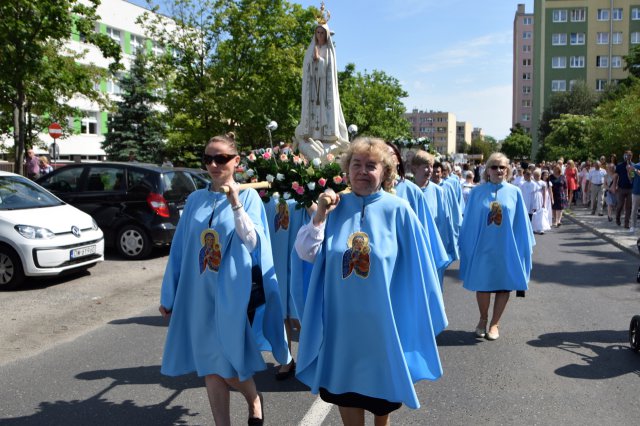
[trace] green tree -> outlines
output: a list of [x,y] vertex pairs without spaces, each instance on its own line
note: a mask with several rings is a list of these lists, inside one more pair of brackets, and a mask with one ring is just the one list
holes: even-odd
[[158,97],[154,94],[157,89],[157,83],[153,77],[154,73],[149,68],[149,64],[146,53],[138,52],[128,73],[120,79],[121,96],[123,100],[116,102],[116,109],[109,123],[109,130],[102,145],[111,160],[120,161],[127,160],[129,152],[135,152],[137,160],[144,162],[160,163],[163,152],[163,127],[160,114],[155,108],[158,103]]
[[468,154],[477,155],[482,153],[485,162],[492,153],[497,151],[496,146],[489,141],[488,141],[486,135],[484,139],[480,138],[475,138],[477,139],[472,140],[471,145],[468,151]]
[[590,115],[594,110],[598,103],[598,96],[584,81],[577,81],[570,91],[562,92],[555,92],[551,97],[548,105],[543,111],[539,126],[538,133],[539,140],[544,144],[544,140],[551,131],[551,121],[560,117],[561,114]]
[[171,11],[176,27],[166,25],[161,16],[144,22],[155,39],[161,40],[172,54],[163,56],[167,71],[162,74],[170,77],[166,104],[168,109],[167,120],[171,128],[168,135],[169,145],[175,156],[188,161],[198,160],[204,142],[215,134],[234,131],[241,146],[263,147],[270,145],[265,127],[270,120],[278,121],[279,126],[277,136],[292,137],[299,118],[303,54],[313,34],[314,8],[303,9],[300,5],[281,0],[174,0]]
[[346,66],[344,71],[338,73],[341,102],[347,125],[357,124],[359,133],[379,137],[388,140],[411,137],[410,124],[404,117],[406,110],[401,100],[409,95],[403,90],[398,80],[382,71],[374,70],[370,73],[355,72],[356,65],[351,63]]
[[556,160],[562,157],[566,159],[573,159],[577,161],[596,157],[600,151],[599,148],[592,143],[591,135],[592,121],[590,117],[582,115],[562,114],[560,118],[551,121],[551,131],[545,140],[546,160]]
[[532,140],[531,136],[526,134],[523,132],[512,132],[502,143],[501,150],[508,158],[517,161],[527,159],[531,152],[532,144]]
[[115,60],[110,64],[110,72],[119,68],[120,46],[107,36],[94,31],[98,17],[96,13],[99,0],[84,2],[77,0],[3,0],[0,4],[0,134],[13,136],[15,151],[14,171],[22,171],[25,147],[36,144],[38,133],[45,128],[49,122],[55,120],[66,126],[66,117],[76,112],[67,103],[75,95],[80,94],[103,105],[108,101],[95,88],[98,82],[107,75],[107,71],[91,65],[84,65],[79,62],[86,52],[77,53],[65,47],[65,43],[71,39],[74,32],[82,35],[87,43],[97,46],[104,57]]
[[635,152],[640,151],[640,116],[640,80],[636,80],[628,89],[626,94],[618,99],[611,99],[599,105],[595,112],[593,119],[593,133],[592,138],[597,144],[600,153],[618,153],[619,156],[625,149],[631,149]]

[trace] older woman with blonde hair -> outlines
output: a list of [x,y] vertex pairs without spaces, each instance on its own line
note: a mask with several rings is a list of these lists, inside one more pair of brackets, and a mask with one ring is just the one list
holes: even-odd
[[[475,331],[476,336],[490,340],[498,340],[500,320],[509,299],[510,292],[514,290],[521,292],[527,290],[532,262],[532,254],[535,243],[531,225],[521,190],[508,182],[511,172],[508,159],[503,153],[494,153],[488,158],[484,175],[485,183],[477,186],[471,192],[465,211],[459,242],[460,260],[460,275],[464,288],[475,292],[480,315]],[[492,317],[488,316],[492,292],[495,296]]]
[[307,385],[325,401],[338,405],[344,425],[365,425],[365,410],[374,413],[376,425],[388,425],[390,413],[405,404],[414,409],[420,406],[414,386],[416,382],[424,379],[435,380],[443,374],[434,337],[447,326],[437,272],[427,253],[429,246],[426,232],[408,203],[387,191],[392,189],[396,173],[396,164],[383,140],[375,138],[357,138],[342,159],[342,169],[347,175],[352,193],[339,195],[329,190],[319,197],[316,212],[311,221],[300,229],[295,245],[298,255],[313,265],[304,311],[298,355],[297,378]]

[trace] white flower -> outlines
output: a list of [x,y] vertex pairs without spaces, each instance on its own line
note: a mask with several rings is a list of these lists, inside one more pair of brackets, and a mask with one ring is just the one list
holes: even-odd
[[276,179],[279,181],[283,181],[285,178],[284,174],[278,173],[277,172]]
[[246,172],[247,176],[251,177],[254,176],[255,173],[253,169],[248,169]]
[[267,174],[266,177],[265,176],[267,182],[272,183],[274,180],[274,176],[270,174]]
[[283,195],[283,197],[286,201],[287,200],[291,198],[291,194],[289,192],[285,192]]
[[315,189],[316,185],[316,183],[314,182],[309,182],[307,185],[308,189],[312,191]]
[[281,198],[280,197],[280,194],[278,192],[274,192],[272,195],[272,198],[277,199]]
[[312,160],[312,165],[315,167],[319,167],[321,164],[321,160],[318,158],[316,158]]

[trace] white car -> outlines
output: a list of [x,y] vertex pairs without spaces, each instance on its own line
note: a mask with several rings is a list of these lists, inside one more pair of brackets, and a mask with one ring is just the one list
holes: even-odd
[[91,216],[64,202],[37,184],[22,176],[12,173],[0,171],[0,290],[14,289],[22,284],[27,276],[54,276],[71,270],[86,269],[104,260],[104,235],[95,221]]

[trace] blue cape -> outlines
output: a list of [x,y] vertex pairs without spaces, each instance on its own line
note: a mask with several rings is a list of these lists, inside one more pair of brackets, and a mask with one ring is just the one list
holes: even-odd
[[[433,263],[427,255],[429,250],[426,232],[407,202],[393,195],[381,191],[366,197],[359,197],[352,193],[343,195],[337,208],[329,215],[326,223],[324,240],[315,260],[306,301],[300,340],[297,370],[297,377],[316,394],[321,386],[334,393],[356,392],[361,394],[407,404],[411,409],[420,407],[413,384],[422,379],[435,380],[443,374],[436,345],[435,337],[447,324],[442,295]],[[364,232],[367,236],[366,262],[361,262],[350,272],[343,262],[348,256],[350,237],[356,232]]]
[[[161,371],[165,375],[176,376],[196,371],[199,376],[214,374],[227,378],[237,377],[242,381],[251,377],[255,372],[266,368],[260,350],[271,350],[278,362],[285,364],[291,361],[284,333],[283,315],[275,272],[263,203],[255,190],[246,190],[240,193],[240,200],[255,226],[259,242],[254,252],[250,253],[235,232],[233,213],[225,195],[204,189],[192,193],[189,197],[174,236],[161,290],[161,304],[172,311],[163,357]],[[247,312],[251,289],[251,269],[254,264],[259,264],[262,270],[266,303],[257,309],[252,327],[248,321]],[[202,267],[203,233],[208,228],[217,232],[219,247],[218,253],[219,264],[216,271],[207,266]]]
[[[532,264],[532,254],[535,241],[521,191],[514,185],[507,183],[498,184],[485,183],[475,187],[470,193],[465,212],[459,241],[460,255],[460,275],[464,288],[474,291],[517,290],[527,290]],[[500,204],[492,207],[493,201]]]

